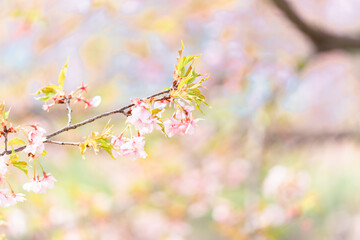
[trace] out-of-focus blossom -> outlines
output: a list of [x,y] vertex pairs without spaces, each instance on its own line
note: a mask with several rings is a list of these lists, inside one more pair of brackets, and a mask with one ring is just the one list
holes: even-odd
[[243,227],[243,231],[250,234],[251,233],[256,231],[262,229],[272,226],[276,227],[286,223],[287,219],[286,211],[280,206],[276,204],[271,204],[264,209],[257,212],[255,212],[251,213],[251,215],[247,217],[246,221]]
[[212,218],[217,222],[225,222],[229,220],[230,220],[232,211],[228,205],[229,204],[220,204],[216,206],[215,206],[212,213]]
[[247,177],[248,177],[250,173],[251,167],[250,163],[246,160],[240,159],[236,159],[232,161],[231,161],[228,167],[227,172],[225,176],[225,179],[230,186],[235,187],[244,182]]
[[264,195],[268,197],[277,199],[281,201],[286,201],[284,202],[295,200],[305,194],[309,186],[310,179],[308,174],[304,172],[296,172],[286,167],[281,165],[277,165],[270,170],[263,184],[263,191]]
[[7,173],[8,169],[8,163],[10,156],[11,155],[3,155],[5,156],[0,156],[0,173],[1,175],[5,175]]
[[154,210],[150,211],[144,211],[140,212],[137,216],[133,218],[132,229],[133,233],[136,237],[137,239],[152,240],[160,239],[165,236],[169,226],[168,220],[162,212]]
[[10,192],[10,194],[8,189],[0,189],[0,206],[3,207],[7,207],[15,205],[17,202],[21,202],[25,201],[25,195],[21,193],[16,193]]

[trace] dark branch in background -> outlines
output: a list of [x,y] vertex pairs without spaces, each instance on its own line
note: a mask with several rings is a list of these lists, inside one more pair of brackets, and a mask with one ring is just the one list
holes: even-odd
[[283,147],[309,145],[332,142],[347,141],[356,142],[360,143],[360,131],[349,131],[327,132],[321,132],[317,133],[311,132],[294,132],[296,131],[288,132],[281,132],[271,131],[266,134],[264,145],[267,147],[275,146],[278,145]]
[[360,37],[341,36],[331,33],[312,25],[308,23],[301,17],[299,15],[288,2],[288,0],[271,0],[274,4],[287,18],[290,21],[312,42],[317,52],[322,52],[330,50],[339,49],[349,50],[354,49],[360,49]]
[[[57,131],[46,136],[46,141],[43,142],[46,143],[61,145],[68,145],[77,146],[81,143],[66,142],[62,142],[49,140],[47,140],[59,134],[70,130],[75,129],[81,126],[88,124],[97,120],[114,114],[121,113],[128,117],[129,113],[125,112],[125,111],[134,106],[134,104],[130,104],[128,105],[123,107],[115,110],[100,114],[93,117],[85,120],[76,124],[70,125],[63,128]],[[171,90],[167,90],[160,92],[150,96],[145,99],[148,99],[154,98],[156,97],[165,94],[169,94]],[[167,100],[171,98],[172,97],[168,95],[154,100],[155,102],[158,101]],[[26,145],[18,148],[14,149],[15,152],[19,152],[24,150],[26,147]],[[10,154],[13,152],[9,150],[6,150],[0,154],[0,156],[2,156],[6,154]]]

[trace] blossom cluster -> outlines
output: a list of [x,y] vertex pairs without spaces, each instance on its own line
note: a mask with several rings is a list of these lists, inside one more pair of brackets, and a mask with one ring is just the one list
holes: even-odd
[[185,104],[183,101],[179,100],[178,102],[179,106],[173,117],[172,117],[168,119],[164,122],[165,132],[170,138],[176,134],[181,135],[190,134],[190,135],[194,133],[194,128],[195,128],[198,121],[202,119],[199,118],[195,120],[192,115],[192,111],[194,110],[194,107],[190,105]]
[[[112,158],[123,156],[134,160],[148,157],[145,148],[145,135],[149,134],[156,130],[160,130],[169,137],[177,135],[193,134],[197,123],[200,119],[192,117],[195,108],[201,111],[199,107],[201,103],[207,104],[199,89],[205,79],[195,82],[196,78],[202,76],[194,71],[194,62],[197,57],[191,56],[182,56],[182,48],[176,63],[172,87],[151,97],[142,99],[136,98],[131,100],[132,104],[113,113],[121,112],[126,115],[125,128],[120,135],[114,134],[108,123],[102,132],[94,132],[81,143],[64,143],[60,142],[60,145],[72,145],[80,147],[80,153],[84,156],[86,149],[91,148],[97,153],[102,149],[110,154]],[[9,166],[13,166],[24,172],[30,181],[23,185],[23,189],[29,192],[40,193],[45,193],[47,189],[52,189],[56,180],[51,174],[46,172],[41,163],[41,158],[46,156],[45,143],[59,143],[48,139],[53,136],[65,131],[73,129],[111,114],[105,113],[86,120],[79,124],[71,125],[72,116],[71,103],[83,102],[86,108],[99,106],[102,97],[97,96],[89,100],[84,95],[87,91],[87,85],[83,84],[69,94],[65,91],[64,86],[68,65],[68,60],[60,72],[58,79],[58,85],[48,85],[38,90],[35,95],[40,95],[37,99],[42,100],[44,104],[43,109],[47,111],[56,104],[65,104],[68,111],[68,126],[52,134],[46,135],[46,130],[37,124],[19,126],[14,128],[8,120],[9,111],[5,112],[5,105],[0,103],[0,121],[2,129],[0,129],[0,137],[4,137],[5,149],[0,155],[0,186],[8,185],[9,188],[0,188],[0,206],[5,207],[10,206],[25,199],[23,194],[14,192],[6,176]],[[10,135],[19,132],[24,133],[26,140],[17,137],[13,137],[9,140]],[[28,161],[20,160],[19,152],[27,153]],[[33,168],[33,176],[29,177],[29,168]],[[15,145],[23,145],[15,149]]]
[[[113,146],[113,154],[116,156],[124,156],[134,160],[138,158],[146,158],[147,154],[144,149],[145,143],[145,135],[151,133],[155,129],[162,130],[169,138],[176,134],[180,135],[193,134],[196,123],[201,119],[194,119],[192,116],[193,107],[180,100],[174,100],[172,97],[167,100],[163,100],[154,102],[138,99],[133,99],[132,102],[135,105],[130,109],[131,115],[127,117],[126,122],[127,126],[120,136],[113,137],[111,142]],[[176,110],[172,117],[163,120],[162,116],[165,110],[170,104],[176,105]],[[132,126],[137,132],[137,136],[125,137],[124,135]]]

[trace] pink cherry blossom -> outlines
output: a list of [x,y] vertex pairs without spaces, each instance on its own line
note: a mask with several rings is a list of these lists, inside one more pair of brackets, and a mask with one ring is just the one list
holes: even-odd
[[122,155],[120,151],[119,151],[121,147],[125,142],[125,138],[124,138],[121,136],[117,137],[113,137],[111,142],[115,150],[114,149],[113,154],[116,156],[120,156]]
[[138,99],[131,100],[135,106],[133,108],[132,106],[131,116],[127,116],[127,123],[131,124],[136,128],[134,129],[139,130],[139,131],[141,135],[147,134],[152,132],[154,128],[159,128],[158,123],[160,122],[155,118],[153,117],[150,111],[150,105]]
[[164,122],[165,133],[170,137],[171,137],[176,134],[183,135],[187,134],[192,135],[194,132],[194,130],[198,121],[202,119],[196,119],[188,118],[184,120],[178,120],[174,118],[170,118]]
[[177,110],[175,114],[175,118],[180,119],[187,118],[191,118],[192,116],[192,114],[191,114],[194,109],[194,107],[190,105],[185,103],[184,101],[178,100],[177,102],[181,107],[181,108]]
[[138,137],[126,138],[122,137],[116,138],[113,139],[112,143],[115,149],[114,152],[115,155],[119,155],[123,156],[128,157],[133,160],[135,160],[138,158],[146,158],[147,154],[144,149],[145,143],[145,138],[140,136]]
[[0,173],[1,175],[5,175],[7,173],[8,169],[8,164],[7,164],[10,157],[9,155],[3,155],[5,156],[0,156]]
[[160,129],[160,126],[158,124],[160,121],[155,118],[151,117],[147,120],[145,121],[140,125],[142,126],[136,129],[139,130],[140,135],[144,136],[143,135],[151,133],[154,129]]
[[190,118],[184,121],[184,123],[186,127],[184,134],[187,134],[192,135],[195,131],[195,127],[197,126],[197,122],[204,119],[197,118],[199,119],[194,119]]
[[160,101],[156,101],[153,106],[154,109],[158,109],[160,110],[158,113],[154,114],[160,118],[162,114],[165,110],[166,107],[168,103],[166,100],[162,100]]
[[42,128],[37,125],[37,124],[32,126],[33,128],[29,131],[28,135],[28,139],[29,143],[25,149],[23,150],[27,153],[30,153],[34,155],[37,153],[41,153],[45,150],[44,143],[43,143],[46,139],[43,135],[47,132]]
[[164,122],[165,133],[170,137],[174,136],[174,135],[179,133],[178,129],[182,122],[174,118],[170,118]]
[[40,178],[35,178],[30,182],[26,183],[23,185],[23,189],[29,192],[34,191],[32,192],[39,193],[45,193],[46,191],[46,190],[42,185],[39,179]]
[[50,189],[52,189],[54,186],[54,184],[57,180],[51,175],[53,174],[47,173],[49,174],[45,173],[43,175],[42,184],[43,184],[45,188]]
[[3,207],[8,207],[14,205],[18,202],[23,202],[25,199],[25,195],[21,193],[18,193],[16,194],[12,192],[10,194],[8,189],[0,189],[0,206]]
[[168,102],[166,100],[162,100],[160,101],[156,101],[154,104],[154,108],[157,108],[162,110],[163,109],[167,106]]
[[56,183],[56,179],[50,174],[43,173],[43,178],[40,179],[38,175],[38,177],[34,177],[32,181],[24,184],[23,187],[23,189],[29,192],[32,191],[36,193],[45,193],[47,189],[49,189],[53,188],[54,184],[55,181]]

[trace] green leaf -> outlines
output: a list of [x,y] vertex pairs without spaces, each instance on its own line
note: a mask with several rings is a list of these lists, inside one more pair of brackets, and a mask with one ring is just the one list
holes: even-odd
[[69,58],[67,58],[67,60],[61,71],[59,75],[58,82],[60,87],[63,88],[67,72]]
[[38,100],[46,101],[53,97],[54,96],[59,93],[62,93],[62,88],[56,85],[48,85],[38,90],[35,94],[36,95],[43,94],[45,95],[35,98]]
[[44,94],[50,93],[53,92],[58,93],[56,92],[61,92],[62,88],[56,85],[50,85],[43,87],[36,92],[35,95]]
[[47,153],[47,151],[45,150],[40,154],[43,156],[45,156]]
[[28,174],[28,163],[25,161],[17,161],[12,163],[14,167],[18,168],[19,169],[25,173],[27,176]]
[[166,135],[164,124],[162,122],[157,124],[161,127],[161,130],[165,135],[166,136],[168,137],[167,133]]
[[180,77],[185,77],[185,66],[195,58],[194,56],[183,56],[180,61],[177,67]]
[[8,119],[9,115],[11,109],[10,109],[6,112],[5,113],[3,118],[6,119],[4,120]]
[[18,158],[19,160],[19,155],[15,153],[14,149],[12,153],[10,156],[10,162],[12,163],[17,162]]
[[36,98],[38,100],[45,101],[45,102],[52,98],[52,97],[56,95],[56,93],[49,93],[47,94],[46,94],[43,96]]
[[162,111],[162,109],[156,108],[152,110],[151,111],[152,115],[155,115]]
[[113,156],[112,149],[113,151],[113,146],[108,140],[104,139],[97,139],[96,142],[100,144],[99,147],[106,151],[115,161],[117,159]]
[[16,137],[14,138],[12,138],[8,143],[8,145],[24,145],[27,143],[22,140]]

